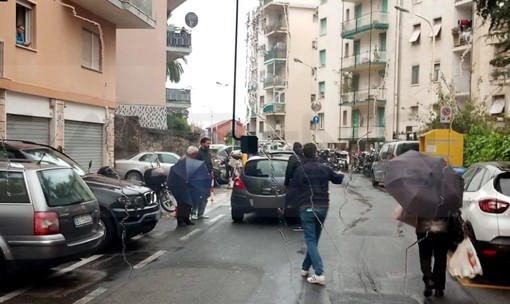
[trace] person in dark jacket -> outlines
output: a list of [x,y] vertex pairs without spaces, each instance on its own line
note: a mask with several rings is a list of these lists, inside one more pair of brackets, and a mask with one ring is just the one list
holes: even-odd
[[[293,146],[293,150],[294,154],[290,156],[288,162],[285,175],[284,186],[287,188],[297,168],[301,165],[302,153],[302,144],[299,142],[294,142]],[[298,213],[296,218],[295,213],[293,209],[290,209],[292,214],[287,216],[290,218],[295,218],[296,222],[297,222],[297,226],[293,228],[293,232],[294,231],[298,232],[303,231],[300,221],[299,215]],[[285,211],[289,213],[288,209]]]
[[[321,256],[318,251],[318,243],[320,236],[329,207],[329,182],[336,184],[341,184],[344,176],[335,172],[327,165],[319,163],[317,157],[317,148],[315,144],[311,143],[306,143],[303,148],[303,154],[302,165],[296,169],[287,189],[286,196],[287,205],[291,207],[298,207],[300,211],[301,225],[302,223],[304,234],[304,238],[307,248],[307,252],[302,265],[301,275],[307,278],[308,283],[325,285],[325,278]],[[315,274],[308,277],[310,267],[313,267]]]
[[[200,147],[196,159],[204,161],[207,169],[212,176],[213,173],[212,155],[209,148],[211,144],[211,139],[207,137],[203,137],[200,141]],[[207,197],[198,203],[193,205],[193,209],[191,212],[191,218],[195,220],[198,219],[207,219],[210,217],[204,214],[207,204]]]

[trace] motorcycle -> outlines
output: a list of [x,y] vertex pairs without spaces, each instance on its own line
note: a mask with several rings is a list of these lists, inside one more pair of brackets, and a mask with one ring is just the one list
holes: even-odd
[[164,210],[171,213],[175,211],[175,208],[177,204],[176,200],[167,187],[167,177],[165,174],[163,168],[158,167],[147,169],[144,173],[144,182],[147,187],[154,191],[155,196],[156,200]]

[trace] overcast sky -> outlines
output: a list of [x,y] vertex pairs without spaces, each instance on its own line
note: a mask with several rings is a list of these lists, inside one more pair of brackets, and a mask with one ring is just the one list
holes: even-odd
[[[198,17],[198,25],[192,29],[192,52],[187,58],[189,64],[183,64],[184,72],[179,83],[167,83],[167,87],[176,88],[182,88],[191,87],[191,101],[192,105],[190,109],[189,122],[206,127],[221,120],[232,119],[233,101],[234,66],[235,30],[235,18],[236,0],[187,0],[174,11],[168,22],[179,27],[185,25],[185,15],[189,12],[194,12]],[[245,93],[246,47],[246,15],[258,4],[258,0],[239,0],[238,55],[237,61],[236,106],[236,118],[245,119]]]

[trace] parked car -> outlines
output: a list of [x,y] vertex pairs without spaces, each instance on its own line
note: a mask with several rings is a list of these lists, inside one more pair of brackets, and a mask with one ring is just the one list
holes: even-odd
[[386,165],[388,161],[410,150],[419,151],[419,141],[397,141],[391,142],[384,143],[375,160],[372,164],[371,170],[372,186],[378,186],[379,184],[384,182]]
[[461,210],[463,219],[466,221],[470,238],[482,263],[501,259],[510,260],[510,162],[482,162],[471,165],[462,176],[464,181],[463,205]]
[[144,173],[147,169],[159,166],[164,169],[165,174],[168,175],[171,167],[181,158],[178,154],[171,152],[142,152],[124,159],[115,160],[115,169],[121,178],[134,181],[143,181],[143,177]]
[[100,224],[100,209],[97,201],[90,189],[75,171],[68,167],[26,162],[25,163],[0,161],[0,281],[21,268],[50,268],[64,262],[89,256],[99,248],[105,236],[104,226]]
[[11,140],[5,140],[0,145],[0,158],[5,155],[11,159],[23,159],[38,163],[54,164],[72,168],[88,185],[99,202],[101,214],[100,219],[106,230],[106,236],[101,249],[122,238],[123,231],[126,232],[125,239],[153,230],[162,215],[160,205],[156,202],[153,191],[148,188],[126,180],[120,180],[87,172],[75,161],[65,154],[52,147],[27,141]]
[[[284,185],[285,173],[290,155],[277,154],[270,157],[254,156],[247,160],[241,172],[239,177],[235,178],[231,196],[231,214],[233,222],[243,222],[244,214],[253,212],[266,213],[271,213],[277,215],[275,211],[279,208],[285,208],[285,189]],[[286,214],[291,217],[296,216],[294,212],[286,210]]]

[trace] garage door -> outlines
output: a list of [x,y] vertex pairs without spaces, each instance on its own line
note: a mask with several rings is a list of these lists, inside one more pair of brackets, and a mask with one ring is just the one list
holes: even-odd
[[87,171],[89,164],[92,160],[92,165],[91,172],[97,172],[97,169],[102,166],[103,136],[103,125],[99,124],[73,121],[65,120],[65,153],[72,157],[76,161]]
[[15,139],[31,141],[38,143],[45,144],[50,144],[49,118],[45,118],[17,115],[7,114],[7,139]]

